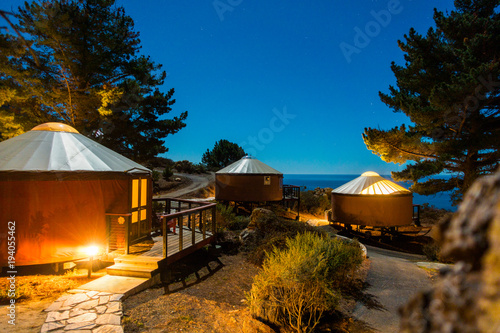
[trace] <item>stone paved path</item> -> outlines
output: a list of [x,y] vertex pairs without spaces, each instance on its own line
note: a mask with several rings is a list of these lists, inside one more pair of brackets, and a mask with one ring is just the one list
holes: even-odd
[[121,298],[125,295],[105,292],[82,290],[74,289],[60,297],[45,310],[48,314],[45,323],[41,329],[41,333],[83,332],[86,333],[123,333],[123,329],[121,325],[121,321],[123,314]]

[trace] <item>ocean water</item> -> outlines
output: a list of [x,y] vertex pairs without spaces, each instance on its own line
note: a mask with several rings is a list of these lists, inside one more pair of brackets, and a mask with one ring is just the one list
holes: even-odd
[[[323,188],[329,187],[334,189],[360,176],[358,174],[354,175],[350,174],[285,174],[283,184],[301,186],[303,190],[313,190],[318,187]],[[413,199],[413,204],[421,204],[428,203],[438,208],[446,209],[452,211],[456,211],[457,207],[452,206],[450,198],[450,193],[441,193],[436,195],[426,196],[414,194]],[[406,188],[409,188],[411,184],[410,182],[395,182]],[[394,181],[390,175],[380,175],[385,178]]]

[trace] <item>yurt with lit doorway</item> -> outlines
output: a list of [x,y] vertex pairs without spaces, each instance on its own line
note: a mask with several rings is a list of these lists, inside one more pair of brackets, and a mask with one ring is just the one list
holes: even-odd
[[283,174],[253,157],[246,156],[241,159],[216,172],[216,192],[215,196],[216,200],[221,201],[248,202],[269,202],[282,200],[283,196]]
[[15,266],[65,262],[88,257],[84,250],[90,246],[98,246],[104,252],[125,246],[125,227],[129,228],[130,242],[146,237],[151,227],[151,174],[150,170],[86,137],[70,126],[59,123],[47,123],[35,127],[30,131],[0,143],[0,222],[0,251],[1,265],[5,266],[9,260],[7,237],[9,233],[15,237]]
[[341,223],[366,226],[385,227],[391,227],[407,225],[411,224],[413,215],[412,192],[372,171],[368,171],[351,181],[337,188],[332,191],[331,202],[332,207],[331,220]]

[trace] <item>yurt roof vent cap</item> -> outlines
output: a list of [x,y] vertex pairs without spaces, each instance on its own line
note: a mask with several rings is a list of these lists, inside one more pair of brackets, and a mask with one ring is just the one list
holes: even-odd
[[282,175],[282,173],[267,165],[255,158],[249,155],[243,157],[239,160],[220,170],[215,173],[218,174],[273,174]]
[[364,177],[374,177],[381,176],[377,173],[372,171],[368,171],[364,172],[361,176]]
[[49,122],[38,125],[31,130],[34,131],[48,131],[61,132],[80,133],[74,128],[66,124],[55,122]]

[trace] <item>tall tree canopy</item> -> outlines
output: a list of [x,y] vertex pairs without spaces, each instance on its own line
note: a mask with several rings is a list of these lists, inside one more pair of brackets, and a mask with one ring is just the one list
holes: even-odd
[[238,145],[227,140],[220,140],[215,143],[214,147],[211,151],[207,149],[207,151],[203,154],[202,158],[202,162],[206,165],[208,169],[216,171],[223,168],[245,156],[246,154],[243,149],[243,148]]
[[[381,100],[396,112],[404,112],[413,124],[386,130],[369,128],[364,131],[363,138],[367,148],[387,162],[402,163],[411,161],[402,172],[392,172],[394,178],[401,181],[412,180],[414,184],[411,189],[416,193],[428,195],[444,191],[453,191],[453,198],[456,204],[476,178],[494,171],[499,166],[500,126],[499,97],[500,79],[500,16],[498,12],[499,0],[455,0],[456,9],[447,14],[434,10],[435,28],[430,28],[425,36],[419,34],[412,28],[402,41],[398,41],[406,61],[404,66],[397,65],[393,62],[391,68],[397,80],[397,88],[390,85],[388,94],[379,92]],[[425,178],[443,172],[451,173],[451,179]]]
[[123,7],[115,5],[115,0],[56,0],[26,2],[24,6],[19,8],[17,30],[22,32],[30,47],[26,47],[26,42],[16,35],[0,34],[0,140],[4,140],[30,129],[37,124],[50,121],[57,121],[70,124],[82,133],[99,141],[110,148],[140,162],[167,151],[163,145],[165,136],[175,133],[185,126],[186,112],[167,120],[164,116],[172,110],[174,88],[164,93],[159,90],[167,74],[147,56],[139,54],[140,44],[139,33],[134,31],[133,19],[126,15]]

